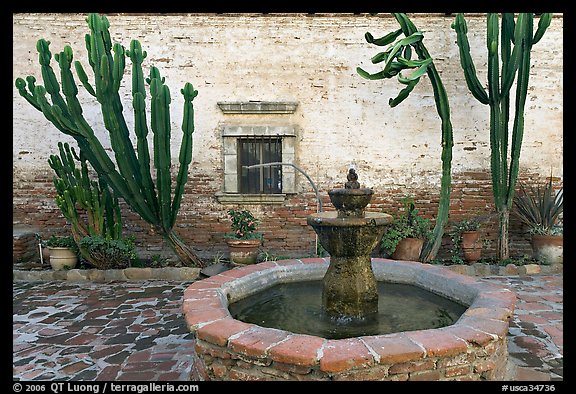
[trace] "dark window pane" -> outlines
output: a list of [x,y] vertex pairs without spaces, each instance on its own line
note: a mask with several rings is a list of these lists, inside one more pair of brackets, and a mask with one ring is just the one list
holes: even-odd
[[275,162],[281,162],[281,139],[277,138],[263,138],[243,138],[238,140],[239,145],[238,149],[239,155],[240,192],[247,194],[261,194],[282,193],[282,187],[281,180],[282,178],[282,166],[272,166],[250,169],[246,169],[245,166]]

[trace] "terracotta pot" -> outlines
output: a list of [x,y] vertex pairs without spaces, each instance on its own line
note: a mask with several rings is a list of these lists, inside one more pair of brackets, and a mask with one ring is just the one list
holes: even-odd
[[64,247],[48,247],[49,252],[50,256],[50,264],[53,270],[58,271],[66,269],[71,269],[75,268],[78,258],[76,254],[72,249]]
[[464,259],[467,263],[472,264],[479,260],[481,258],[482,246],[480,240],[480,231],[466,231],[462,233],[462,248]]
[[261,240],[257,239],[242,240],[232,239],[227,239],[226,241],[229,247],[230,260],[234,263],[243,265],[256,263],[259,251],[259,248],[261,244]]
[[394,252],[391,257],[393,259],[398,260],[415,261],[419,261],[421,251],[425,240],[418,238],[405,238],[398,243]]
[[538,235],[534,234],[532,237],[532,248],[534,253],[534,257],[542,263],[542,264],[547,265],[558,263],[563,263],[563,235]]

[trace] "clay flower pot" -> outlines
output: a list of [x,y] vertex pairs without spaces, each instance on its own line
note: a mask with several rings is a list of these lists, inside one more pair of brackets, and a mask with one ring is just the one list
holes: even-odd
[[58,271],[68,269],[72,269],[76,266],[78,259],[76,253],[72,249],[65,247],[48,247],[49,252],[50,256],[50,264],[53,270]]
[[480,240],[480,232],[476,231],[465,231],[461,233],[462,237],[462,249],[464,258],[469,264],[473,264],[481,258],[482,246]]
[[226,239],[229,249],[230,260],[234,263],[243,265],[256,263],[261,243],[261,239]]
[[532,234],[532,247],[534,254],[534,258],[535,258],[545,265],[549,265],[559,263],[563,263],[563,235],[542,235]]
[[391,258],[396,260],[415,261],[419,261],[422,248],[424,243],[424,239],[418,238],[406,238],[399,241],[394,252],[391,256]]

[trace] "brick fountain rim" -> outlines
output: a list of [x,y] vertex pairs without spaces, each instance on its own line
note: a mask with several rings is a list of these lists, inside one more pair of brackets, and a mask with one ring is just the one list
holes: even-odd
[[440,328],[343,339],[327,339],[311,335],[293,333],[280,329],[263,327],[233,319],[228,310],[229,304],[279,283],[321,279],[329,266],[329,258],[306,258],[265,262],[233,269],[193,283],[184,292],[183,311],[188,328],[195,336],[200,378],[208,380],[500,380],[505,378],[508,357],[507,340],[509,321],[513,314],[517,296],[507,288],[489,283],[480,282],[470,277],[455,273],[443,267],[417,262],[372,258],[372,266],[376,280],[412,284],[469,306],[463,315],[452,325]]

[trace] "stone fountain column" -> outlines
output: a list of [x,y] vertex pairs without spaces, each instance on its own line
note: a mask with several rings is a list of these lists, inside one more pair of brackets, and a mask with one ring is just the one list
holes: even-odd
[[337,211],[323,212],[311,215],[307,219],[307,223],[313,227],[319,238],[320,243],[330,255],[330,265],[323,279],[323,302],[324,310],[330,315],[336,317],[365,317],[378,311],[378,294],[376,280],[372,270],[371,261],[371,253],[381,240],[387,226],[393,218],[389,215],[381,213],[365,212],[364,210],[372,198],[373,190],[368,188],[360,188],[355,171],[351,168],[348,174],[348,181],[343,189],[334,189],[328,192],[331,201]]

